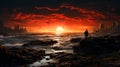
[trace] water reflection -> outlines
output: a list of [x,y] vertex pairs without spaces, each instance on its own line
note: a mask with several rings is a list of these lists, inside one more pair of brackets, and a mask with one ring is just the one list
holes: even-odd
[[[47,45],[49,46],[43,46],[45,45],[41,46],[43,45],[34,46],[34,45],[30,47],[26,47],[29,48],[39,50],[45,50],[45,53],[48,54],[53,54],[62,52],[63,53],[73,53],[72,44],[70,41],[71,38],[79,37],[81,36],[75,35],[73,37],[73,34],[69,35],[71,34],[67,35],[58,35],[60,36],[56,35],[48,35],[42,34],[44,35],[27,35],[23,36],[25,35],[14,36],[4,37],[0,37],[0,41],[2,42],[4,46],[8,46],[17,47],[15,46],[21,47],[24,43],[29,42],[35,40],[44,40],[42,41],[51,40],[55,40],[59,43],[57,43],[51,46]],[[37,61],[29,66],[32,66],[30,67],[35,66],[48,65],[48,62],[53,62],[57,60],[53,59],[50,59],[48,60],[44,58],[42,60],[38,61]],[[56,47],[59,49],[55,49]],[[55,48],[53,48],[54,46]]]
[[37,67],[44,66],[48,66],[50,62],[51,63],[56,63],[58,61],[55,59],[51,59],[50,56],[43,56],[45,57],[41,60],[37,61],[32,64],[27,65],[30,67]]

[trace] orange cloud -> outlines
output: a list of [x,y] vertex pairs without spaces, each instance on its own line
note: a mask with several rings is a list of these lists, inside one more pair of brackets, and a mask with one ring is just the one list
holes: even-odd
[[[92,10],[80,8],[68,5],[63,4],[57,8],[41,7],[35,7],[35,10],[36,8],[39,12],[40,11],[44,9],[48,10],[49,11],[56,11],[52,13],[47,15],[36,13],[27,13],[19,12],[18,14],[14,15],[14,17],[12,21],[8,21],[11,22],[9,23],[7,23],[7,25],[11,26],[15,26],[13,25],[18,24],[27,28],[29,32],[49,32],[54,31],[54,30],[57,26],[61,26],[65,28],[70,31],[79,32],[86,30],[84,29],[89,29],[91,31],[96,27],[98,27],[98,18],[105,18],[107,17],[102,14],[98,12]],[[69,10],[69,11],[78,12],[83,16],[81,16],[71,17],[67,16],[65,13],[61,13],[60,10],[62,9],[65,8]],[[11,23],[12,23],[13,24],[9,24]]]
[[35,9],[40,10],[44,9],[52,11],[58,11],[59,9],[60,8],[55,8],[43,7],[35,7]]
[[[54,31],[54,29],[58,26],[62,26],[71,31],[80,31],[84,28],[85,29],[88,27],[92,29],[92,26],[95,26],[96,24],[94,20],[83,19],[79,18],[70,18],[62,14],[52,14],[47,16],[43,15],[31,14],[24,14],[26,15],[19,13],[17,14],[19,15],[16,15],[15,19],[20,20],[26,21],[24,23],[20,22],[22,23],[19,22],[19,26],[20,25],[26,27],[27,27],[27,29],[31,32],[41,32],[48,31],[49,32]],[[16,24],[18,24],[17,20],[15,23],[15,20],[13,25],[12,23],[11,26],[12,26]]]
[[97,17],[101,18],[105,18],[106,17],[102,14],[98,12],[95,12],[95,10],[93,10],[81,8],[76,7],[64,4],[63,4],[59,7],[62,8],[69,8],[67,9],[75,10],[79,12],[88,17],[92,17],[93,18]]

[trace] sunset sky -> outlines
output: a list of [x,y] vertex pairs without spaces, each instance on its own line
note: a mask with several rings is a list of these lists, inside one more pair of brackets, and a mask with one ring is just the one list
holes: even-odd
[[12,27],[18,24],[23,27],[26,27],[29,32],[55,32],[57,27],[61,27],[65,29],[63,30],[66,32],[82,32],[86,29],[90,30],[88,31],[94,31],[92,30],[98,29],[99,24],[102,20],[105,24],[110,24],[115,21],[120,21],[120,4],[119,6],[120,0],[0,0],[0,21],[2,21],[3,22],[5,26]]

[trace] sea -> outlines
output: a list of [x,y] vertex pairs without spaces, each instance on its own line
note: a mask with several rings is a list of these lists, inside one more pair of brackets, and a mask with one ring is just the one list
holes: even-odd
[[[60,52],[65,52],[72,53],[72,47],[73,45],[77,45],[79,43],[72,43],[69,41],[73,38],[84,38],[83,34],[79,33],[71,33],[61,34],[57,34],[43,33],[38,33],[40,34],[36,33],[38,34],[20,34],[5,36],[0,36],[0,44],[4,46],[11,47],[21,47],[22,49],[22,45],[31,41],[40,40],[45,41],[50,40],[54,40],[58,42],[58,43],[51,45],[43,46],[45,45],[40,46],[42,45],[34,46],[34,45],[31,47],[27,47],[29,48],[39,50],[44,49],[47,54],[51,53]],[[51,48],[56,47],[63,49],[61,50],[55,50]]]
[[[23,44],[27,43],[31,41],[39,40],[44,41],[54,40],[58,42],[58,43],[51,45],[46,45],[48,46],[44,45],[38,45],[36,46],[34,45],[30,47],[25,47],[28,48],[38,50],[45,50],[45,53],[48,54],[52,54],[61,52],[68,53],[73,53],[72,45],[73,46],[80,44],[78,43],[71,43],[71,39],[74,38],[84,38],[84,34],[80,33],[74,33],[58,34],[42,33],[37,34],[33,33],[35,34],[31,33],[33,34],[18,34],[6,36],[0,36],[0,44],[3,46],[10,47],[14,47],[23,48]],[[37,61],[32,64],[31,63],[29,67],[36,66],[34,67],[39,66],[44,66],[46,63],[46,66],[48,62],[52,62],[57,61],[53,59],[47,60],[44,58],[41,60]],[[53,49],[53,47],[61,48],[59,50]],[[49,55],[48,57],[50,57]]]

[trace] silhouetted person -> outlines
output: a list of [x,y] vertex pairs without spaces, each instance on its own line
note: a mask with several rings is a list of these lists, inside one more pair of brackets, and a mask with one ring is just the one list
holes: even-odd
[[85,39],[89,38],[88,37],[89,33],[87,29],[86,29],[85,33],[84,31]]

